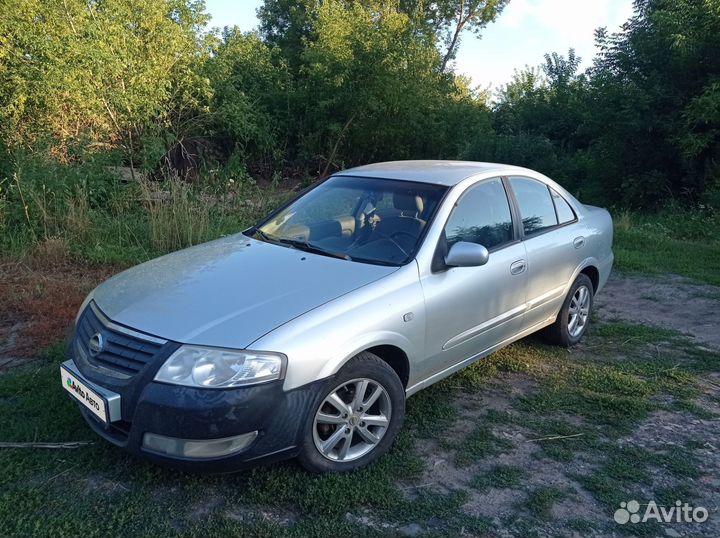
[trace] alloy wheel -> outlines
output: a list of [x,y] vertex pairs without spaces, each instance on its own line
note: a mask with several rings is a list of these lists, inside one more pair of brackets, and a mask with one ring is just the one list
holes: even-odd
[[568,313],[568,332],[572,338],[576,338],[580,336],[584,330],[588,321],[590,306],[590,290],[585,286],[579,286],[575,292],[570,302]]
[[314,418],[313,429],[313,437],[316,448],[327,459],[339,462],[348,462],[363,457],[376,447],[385,434],[390,423],[392,408],[388,391],[379,382],[366,378],[359,378],[345,382],[332,390],[319,407]]

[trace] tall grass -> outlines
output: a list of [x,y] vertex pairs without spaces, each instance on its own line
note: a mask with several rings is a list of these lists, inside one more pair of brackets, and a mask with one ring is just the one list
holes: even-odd
[[188,247],[202,242],[210,237],[211,231],[210,203],[203,203],[202,196],[194,192],[191,186],[175,181],[170,181],[161,186],[145,180],[141,180],[140,185],[144,199],[143,203],[148,217],[148,229],[150,244],[156,250],[163,252],[168,252]]
[[692,209],[671,206],[655,213],[647,214],[618,211],[614,214],[616,268],[621,270],[648,273],[672,273],[715,285],[720,285],[720,236],[716,233],[720,226],[720,213],[709,207],[699,207]]
[[0,185],[0,246],[5,255],[16,255],[33,250],[58,252],[62,244],[70,255],[89,261],[131,264],[224,235],[238,232],[251,225],[289,195],[278,188],[261,189],[252,181],[213,181],[206,179],[192,186],[174,179],[160,182],[143,179],[133,182],[122,181],[111,168],[101,164],[61,166],[48,160],[20,161],[14,174]]

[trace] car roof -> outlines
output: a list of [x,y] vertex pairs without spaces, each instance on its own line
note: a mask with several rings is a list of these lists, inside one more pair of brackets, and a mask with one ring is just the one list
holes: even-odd
[[514,173],[527,173],[532,171],[525,168],[504,164],[481,162],[441,160],[407,160],[376,163],[352,168],[333,174],[337,176],[346,176],[367,177],[402,180],[453,186],[467,178],[480,174],[491,172],[495,172],[499,174]]

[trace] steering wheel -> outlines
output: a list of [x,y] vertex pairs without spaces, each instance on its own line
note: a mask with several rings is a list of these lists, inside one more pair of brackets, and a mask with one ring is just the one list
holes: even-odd
[[377,235],[388,240],[392,243],[407,257],[411,256],[394,238],[394,236],[401,235],[405,235],[410,236],[414,243],[417,238],[412,234],[408,232],[404,231],[396,231],[388,235],[381,233],[377,233],[376,230]]

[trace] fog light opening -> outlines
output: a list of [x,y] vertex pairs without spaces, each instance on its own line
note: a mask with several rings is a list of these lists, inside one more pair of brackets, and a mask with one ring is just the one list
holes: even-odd
[[147,432],[143,436],[142,446],[145,450],[174,457],[197,459],[215,458],[235,454],[249,447],[258,435],[257,430],[240,435],[226,438],[200,440],[175,438]]

